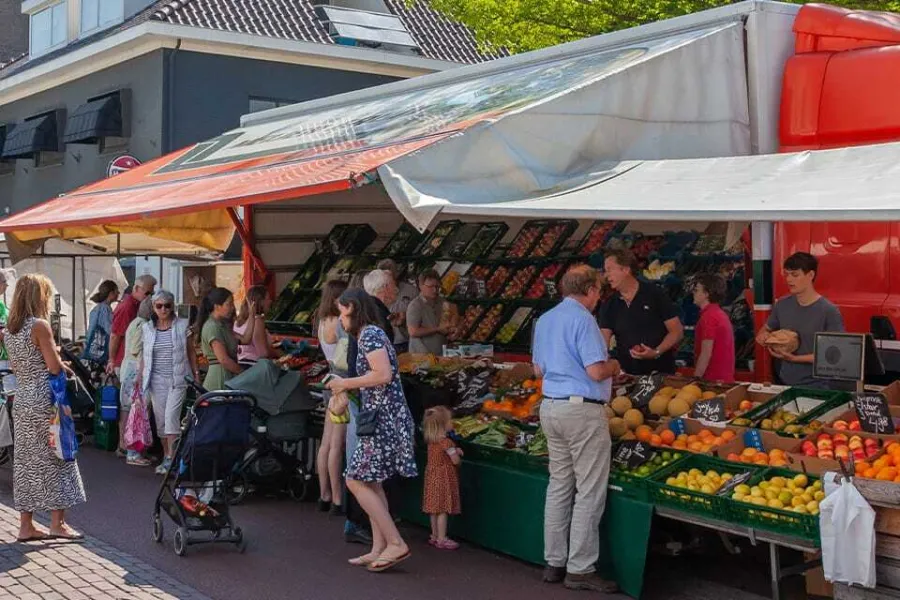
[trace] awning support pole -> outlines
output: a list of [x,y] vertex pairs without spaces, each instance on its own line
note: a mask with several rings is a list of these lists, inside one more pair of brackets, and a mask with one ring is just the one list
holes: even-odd
[[[253,240],[251,231],[247,228],[234,207],[227,207],[227,211],[243,244],[246,254],[257,271],[263,280],[267,278],[269,274],[265,265],[259,256]],[[246,287],[253,285],[253,281],[244,281]]]

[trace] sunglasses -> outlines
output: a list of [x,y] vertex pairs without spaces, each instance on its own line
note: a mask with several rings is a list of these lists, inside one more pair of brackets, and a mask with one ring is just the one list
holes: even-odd
[[168,310],[172,310],[173,306],[173,305],[169,303],[165,303],[165,304],[160,303],[155,305],[155,308],[160,310],[164,309]]

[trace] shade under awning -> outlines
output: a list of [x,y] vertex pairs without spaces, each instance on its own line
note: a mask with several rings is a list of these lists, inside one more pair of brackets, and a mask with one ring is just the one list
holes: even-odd
[[496,215],[535,218],[639,219],[659,221],[900,221],[900,143],[783,154],[701,159],[646,161],[624,161],[598,165],[593,174],[526,194],[464,182],[408,180],[388,166],[381,168],[382,178],[394,202],[417,224],[430,222],[437,214]]
[[102,138],[109,137],[122,137],[124,133],[123,124],[122,104],[119,92],[86,102],[78,107],[68,116],[63,142],[67,144],[72,143],[95,143]]
[[55,111],[34,117],[14,126],[12,130],[7,132],[6,138],[0,158],[14,159],[19,158],[29,158],[42,151],[59,151],[59,112]]

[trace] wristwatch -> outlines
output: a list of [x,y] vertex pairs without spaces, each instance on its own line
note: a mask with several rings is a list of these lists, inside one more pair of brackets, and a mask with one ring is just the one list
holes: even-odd
[[661,355],[661,353],[659,349],[657,348],[654,349],[656,357],[657,358],[659,358]]

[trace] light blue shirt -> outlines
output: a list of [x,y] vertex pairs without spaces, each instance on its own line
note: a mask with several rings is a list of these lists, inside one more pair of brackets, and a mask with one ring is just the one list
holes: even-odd
[[533,361],[540,369],[543,375],[543,392],[545,396],[561,398],[575,395],[593,399],[606,401],[610,399],[612,383],[610,378],[598,383],[590,378],[585,369],[589,365],[609,360],[605,341],[595,318],[582,304],[571,298],[565,298],[562,302],[539,318],[536,325],[533,347]]

